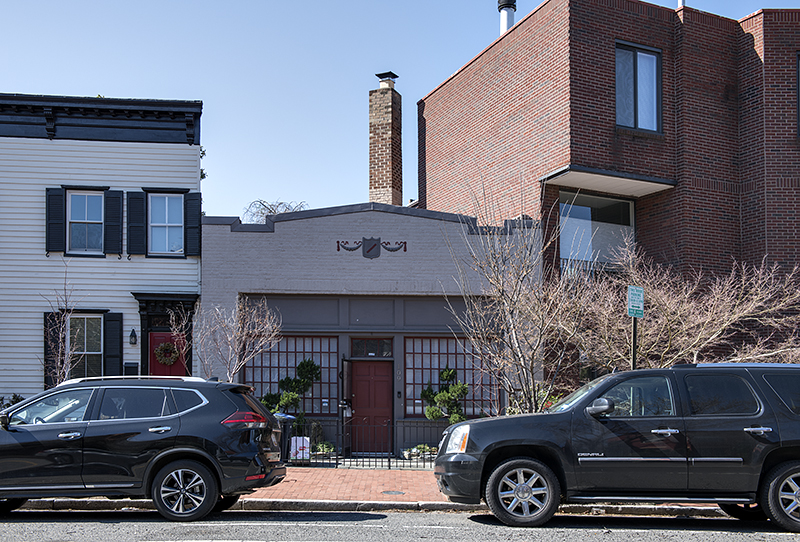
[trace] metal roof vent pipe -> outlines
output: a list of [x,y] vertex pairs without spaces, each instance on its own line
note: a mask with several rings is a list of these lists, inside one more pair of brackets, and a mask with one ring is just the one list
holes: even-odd
[[514,24],[514,14],[516,10],[516,1],[498,0],[498,10],[500,13],[500,34],[502,35],[508,31]]

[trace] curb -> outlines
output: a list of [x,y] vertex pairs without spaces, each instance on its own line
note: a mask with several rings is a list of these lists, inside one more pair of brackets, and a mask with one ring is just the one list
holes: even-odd
[[[397,510],[408,511],[488,512],[488,508],[485,504],[471,505],[437,501],[428,502],[424,501],[409,502],[395,501],[337,501],[315,500],[263,499],[251,499],[243,498],[233,506],[230,510],[259,511],[318,511],[322,512],[383,511]],[[560,507],[558,513],[565,515],[605,515],[695,517],[728,517],[725,513],[715,505],[697,506],[665,505],[573,504],[565,504]],[[141,499],[108,499],[100,497],[84,499],[35,499],[27,502],[21,509],[44,511],[49,510],[156,510],[151,500]]]

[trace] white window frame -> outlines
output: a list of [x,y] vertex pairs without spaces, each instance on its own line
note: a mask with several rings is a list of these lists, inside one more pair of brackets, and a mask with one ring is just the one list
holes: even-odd
[[[66,232],[67,253],[97,254],[103,254],[104,246],[105,222],[105,200],[103,191],[92,191],[70,190],[67,193],[67,209]],[[73,224],[99,224],[101,228],[100,244],[100,248],[92,248],[72,247],[71,233]],[[99,221],[95,220],[90,220],[86,217],[73,220],[72,201],[72,196],[92,196],[99,197],[101,202],[101,218]]]
[[[149,193],[147,204],[148,213],[147,228],[147,234],[148,254],[163,255],[183,255],[185,252],[185,211],[183,194],[155,193]],[[180,234],[181,246],[180,250],[170,251],[168,245],[166,250],[155,250],[153,246],[156,237],[154,233],[154,228],[166,228],[167,237],[166,235],[165,246],[168,243],[170,230],[180,229]],[[152,217],[153,201],[154,198],[163,198],[165,201],[166,222],[154,222]],[[170,222],[169,209],[169,200],[173,198],[180,200],[181,217],[180,224]]]
[[[87,376],[104,376],[104,320],[102,314],[84,313],[74,313],[69,316],[67,339],[68,337],[68,342],[67,351],[73,353],[74,356],[79,356],[83,358],[87,355],[100,355],[100,375],[85,375],[85,359],[81,360],[84,362],[84,375],[72,374],[72,369],[70,378],[79,378]],[[92,319],[99,320],[100,328],[100,346],[99,351],[87,351],[85,338],[82,347],[72,344],[72,321],[79,319],[85,320]],[[84,324],[84,329],[87,327]]]

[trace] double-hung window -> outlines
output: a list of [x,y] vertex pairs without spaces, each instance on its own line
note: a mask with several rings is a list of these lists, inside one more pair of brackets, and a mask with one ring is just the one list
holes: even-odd
[[620,126],[657,132],[661,132],[661,55],[659,50],[621,43],[617,43],[616,50],[616,124]]
[[149,194],[148,210],[149,218],[148,222],[149,228],[149,254],[184,254],[184,211],[183,194]]
[[103,321],[102,316],[96,315],[72,314],[69,319],[69,348],[73,352],[76,362],[71,371],[71,378],[103,376]]
[[171,190],[167,188],[146,188],[141,191],[128,191],[127,196],[127,254],[170,258],[192,256],[199,256],[201,247],[201,193],[191,193],[187,190]]
[[68,226],[67,234],[68,248],[69,253],[89,253],[102,254],[104,231],[103,225],[104,209],[103,192],[77,192],[69,191],[67,200]]
[[45,247],[47,252],[64,252],[74,256],[97,257],[106,254],[121,254],[123,250],[122,245],[123,191],[109,190],[109,187],[69,186],[46,188],[46,238]]

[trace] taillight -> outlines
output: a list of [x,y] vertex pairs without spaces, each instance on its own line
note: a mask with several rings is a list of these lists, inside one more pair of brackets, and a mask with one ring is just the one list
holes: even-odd
[[221,422],[223,425],[238,424],[242,424],[243,427],[248,428],[265,428],[268,426],[266,418],[261,414],[250,411],[237,411]]

